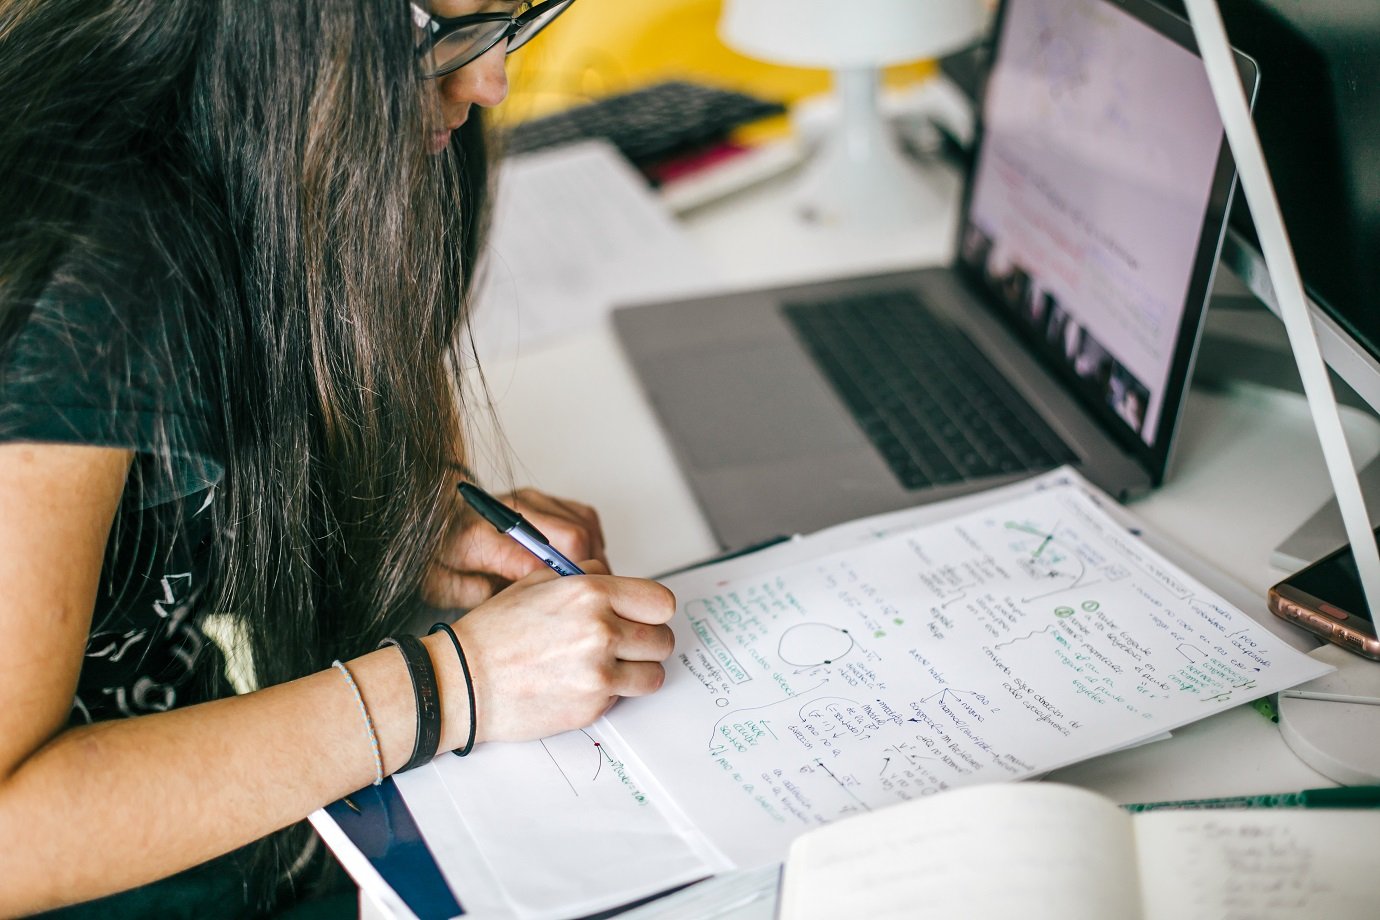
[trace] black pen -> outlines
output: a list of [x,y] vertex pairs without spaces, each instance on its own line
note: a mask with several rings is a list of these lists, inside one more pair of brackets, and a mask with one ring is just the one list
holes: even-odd
[[459,492],[467,504],[502,532],[516,541],[559,575],[564,576],[585,574],[579,567],[554,548],[543,534],[514,510],[508,507],[478,487],[468,482],[461,482],[458,486]]

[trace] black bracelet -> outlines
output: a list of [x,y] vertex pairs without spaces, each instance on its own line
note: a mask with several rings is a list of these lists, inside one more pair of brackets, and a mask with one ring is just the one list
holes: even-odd
[[429,635],[442,629],[448,635],[454,647],[460,662],[468,693],[469,725],[467,741],[463,747],[452,751],[456,756],[466,756],[472,751],[476,736],[476,703],[474,686],[467,660],[457,636],[449,624],[442,622],[437,622],[429,631]]
[[428,652],[419,639],[409,635],[384,638],[378,646],[393,645],[399,649],[406,663],[414,694],[417,718],[416,735],[412,754],[400,771],[406,771],[427,763],[435,756],[441,736],[441,717],[439,693],[434,669]]

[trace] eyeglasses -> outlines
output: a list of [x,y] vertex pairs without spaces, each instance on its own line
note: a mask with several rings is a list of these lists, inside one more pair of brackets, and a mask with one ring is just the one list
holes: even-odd
[[449,18],[433,15],[417,3],[411,3],[414,24],[421,31],[416,51],[425,79],[444,76],[477,59],[503,40],[507,40],[506,53],[511,54],[529,41],[570,6],[575,0],[544,0],[515,16],[499,13],[482,13]]

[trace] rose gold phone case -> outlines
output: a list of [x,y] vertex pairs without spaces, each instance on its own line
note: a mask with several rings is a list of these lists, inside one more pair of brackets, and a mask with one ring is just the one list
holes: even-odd
[[1302,591],[1285,581],[1271,588],[1268,597],[1268,605],[1272,613],[1296,625],[1352,652],[1374,660],[1380,660],[1380,640],[1376,637],[1374,626],[1369,620],[1351,615],[1345,610]]

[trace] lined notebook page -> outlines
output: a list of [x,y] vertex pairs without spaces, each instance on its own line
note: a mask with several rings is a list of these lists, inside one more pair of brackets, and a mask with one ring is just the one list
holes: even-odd
[[961,917],[970,920],[1100,920],[1135,917],[1140,902],[1130,818],[1110,801],[1074,787],[1022,783],[969,787],[897,805],[829,825],[798,838],[791,848],[782,885],[781,920],[836,920],[841,917],[866,917],[875,920]]

